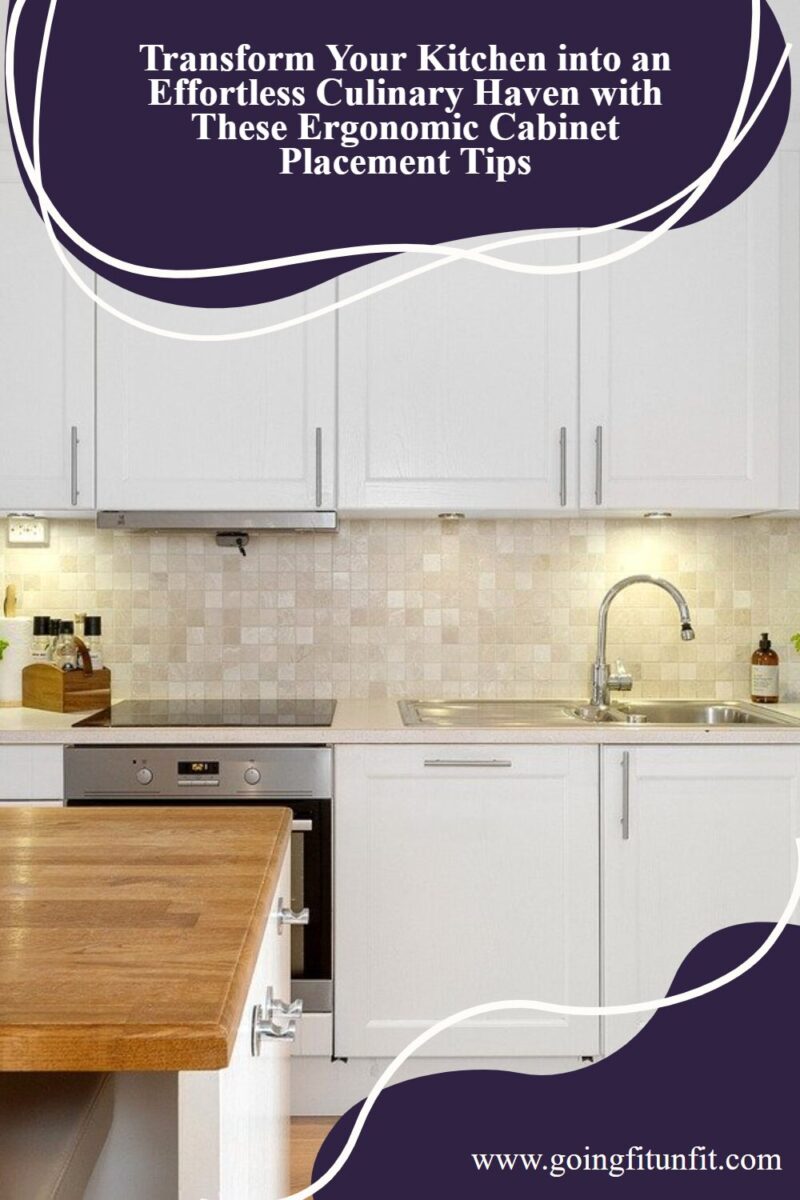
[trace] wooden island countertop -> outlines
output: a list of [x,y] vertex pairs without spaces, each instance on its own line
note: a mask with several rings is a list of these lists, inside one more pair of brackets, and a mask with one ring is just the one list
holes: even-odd
[[251,807],[181,808],[44,808],[0,805],[0,1071],[167,1071],[217,1069],[228,1064],[290,835],[291,815],[288,809]]

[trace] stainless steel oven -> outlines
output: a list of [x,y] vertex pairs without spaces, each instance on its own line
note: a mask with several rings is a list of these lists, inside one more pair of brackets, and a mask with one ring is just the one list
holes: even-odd
[[309,909],[307,924],[296,924],[291,928],[292,948],[293,999],[303,999],[305,1012],[331,1012],[332,1005],[332,753],[327,746],[225,746],[208,744],[185,746],[68,746],[65,751],[65,792],[67,805],[93,806],[168,805],[172,806],[241,805],[280,806],[293,810],[291,854],[292,866],[291,909],[296,913]]

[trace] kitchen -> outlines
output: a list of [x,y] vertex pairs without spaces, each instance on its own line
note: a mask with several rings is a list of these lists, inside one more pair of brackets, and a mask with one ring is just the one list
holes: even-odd
[[[470,1004],[519,996],[590,1005],[663,995],[685,955],[709,932],[741,921],[776,921],[791,891],[800,821],[800,658],[790,641],[800,625],[800,123],[796,103],[780,150],[756,183],[732,205],[605,270],[535,277],[408,254],[359,267],[313,289],[246,313],[248,328],[289,322],[280,333],[224,344],[159,338],[99,310],[66,279],[23,190],[5,127],[0,135],[0,354],[5,380],[0,461],[0,583],[17,593],[0,631],[12,644],[0,667],[0,819],[51,821],[36,837],[68,836],[57,822],[110,821],[182,808],[188,831],[203,811],[259,822],[292,810],[291,885],[274,870],[263,920],[284,958],[240,992],[241,1029],[261,1026],[265,1080],[293,1059],[259,1186],[275,1198],[288,1192],[289,1120],[333,1119],[365,1096],[389,1061],[426,1026]],[[146,1194],[168,1200],[200,1130],[217,1128],[217,1194],[227,1200],[225,1120],[186,1098],[230,1079],[231,1061],[193,1072],[177,1052],[163,1075],[130,1058],[115,1075],[115,1110],[84,1184],[89,1200],[127,1200],[117,1173],[130,1156],[125,1133],[148,1106],[164,1130],[169,1171]],[[472,1066],[543,1072],[583,1069],[632,1038],[639,1020],[515,1014],[450,1030],[405,1068],[406,1075]],[[27,654],[35,615],[71,621],[99,616],[99,657],[110,673],[111,715],[24,707],[14,642]],[[98,297],[143,322],[196,334],[241,330],[242,313],[161,306],[93,278]],[[637,235],[562,236],[493,252],[551,266],[609,252]],[[751,658],[765,629],[780,657],[780,703],[751,704]],[[695,638],[664,587],[635,583],[608,602],[606,652],[597,653],[602,600],[619,581],[644,575],[667,581],[686,603]],[[18,1016],[0,1001],[0,1053]],[[276,987],[274,1018],[262,1011],[265,986]],[[593,663],[607,670],[591,705]],[[317,319],[303,318],[340,300],[349,303]],[[26,1074],[23,1055],[5,1072]]]

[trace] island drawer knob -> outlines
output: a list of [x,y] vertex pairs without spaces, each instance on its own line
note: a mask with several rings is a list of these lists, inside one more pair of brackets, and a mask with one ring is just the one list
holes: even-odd
[[[288,1004],[274,997],[272,987],[267,989],[264,1005],[253,1006],[251,1033],[251,1052],[254,1057],[260,1056],[262,1042],[266,1040],[293,1044],[296,1038],[298,1021],[302,1015],[302,1002],[298,1001]],[[286,1017],[290,1017],[285,1025],[281,1025],[276,1018]]]
[[278,902],[277,914],[278,928],[278,932],[281,933],[285,925],[294,926],[308,926],[310,919],[310,910],[306,907],[296,911],[285,904],[282,897]]
[[300,1019],[303,1014],[303,999],[297,999],[288,1004],[280,999],[274,997],[272,988],[268,988],[266,993],[265,1008],[271,1008],[274,1014],[287,1017],[294,1019]]

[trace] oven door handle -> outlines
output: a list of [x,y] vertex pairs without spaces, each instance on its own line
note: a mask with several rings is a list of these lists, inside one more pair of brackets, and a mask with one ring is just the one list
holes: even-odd
[[309,819],[294,819],[292,822],[291,829],[293,833],[307,833],[313,831],[313,821]]

